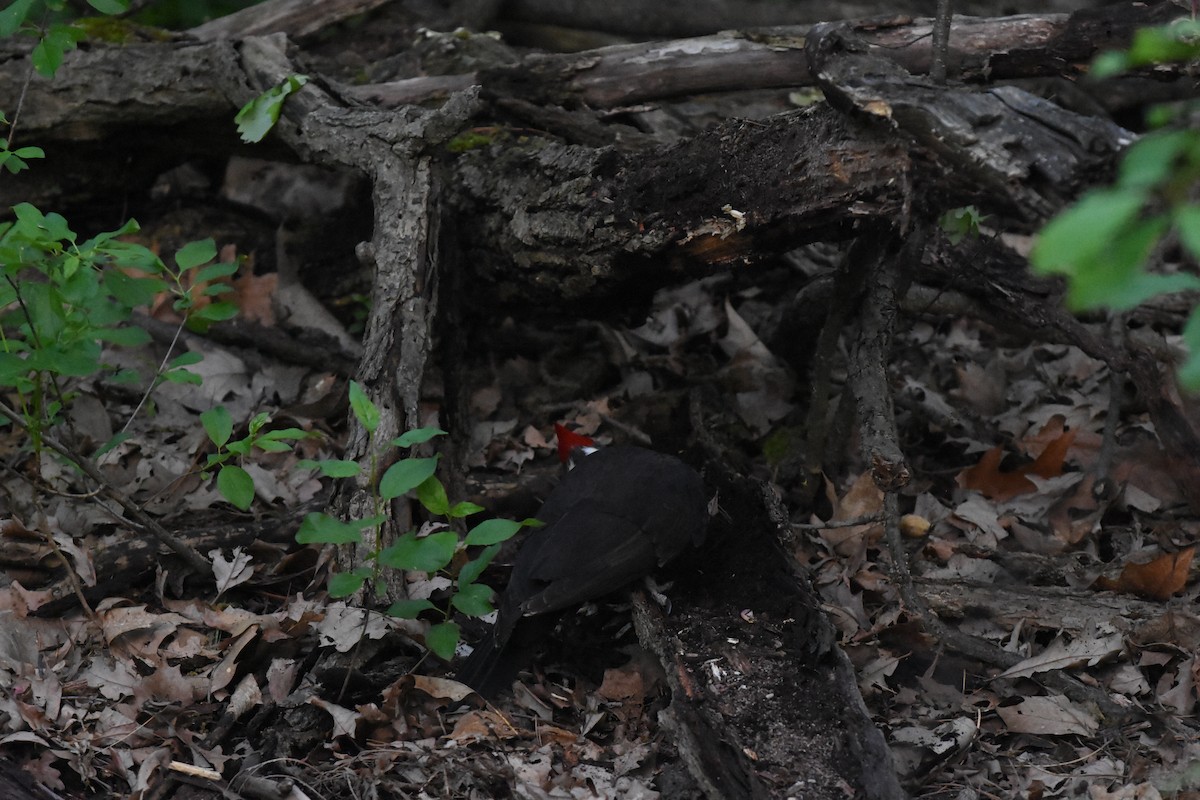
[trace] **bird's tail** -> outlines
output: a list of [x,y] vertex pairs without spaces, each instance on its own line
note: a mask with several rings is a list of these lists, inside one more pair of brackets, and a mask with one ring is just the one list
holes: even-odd
[[472,652],[458,669],[455,676],[456,680],[473,688],[478,692],[481,685],[492,671],[499,650],[497,646],[497,639],[494,629],[490,629],[482,640],[477,643]]
[[455,679],[471,687],[481,696],[489,700],[510,689],[521,669],[530,661],[533,654],[545,641],[554,627],[554,620],[544,615],[515,619],[502,615],[495,626],[484,636],[456,673]]

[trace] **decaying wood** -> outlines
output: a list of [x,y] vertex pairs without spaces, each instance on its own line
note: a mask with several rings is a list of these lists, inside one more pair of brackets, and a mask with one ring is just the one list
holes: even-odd
[[[347,95],[386,107],[415,102],[476,83],[498,94],[508,94],[543,103],[600,108],[612,108],[696,93],[806,86],[813,82],[813,68],[804,53],[811,30],[806,26],[747,29],[744,22],[740,30],[685,39],[610,46],[580,53],[553,55],[533,54],[512,65],[460,76],[437,76],[346,88]],[[1162,23],[1178,16],[1166,5],[1141,6],[1130,4],[1068,14],[1031,14],[999,18],[954,17],[949,40],[948,64],[953,75],[972,81],[1083,73],[1095,53],[1127,43],[1137,27]],[[865,54],[892,60],[912,74],[929,72],[933,20],[909,18],[896,9],[895,16],[858,23],[833,23],[862,45]]]
[[8,800],[43,800],[46,796],[43,788],[35,784],[21,767],[6,758],[0,758],[0,793]]
[[319,32],[347,18],[369,12],[393,0],[303,0],[277,0],[272,2],[258,4],[218,18],[192,29],[188,33],[198,39],[207,40],[285,33],[294,38],[302,38]]
[[[891,61],[857,52],[863,43],[849,37],[843,25],[818,25],[810,37],[809,54],[819,74],[821,86],[830,102],[848,111],[856,112],[908,138],[947,179],[929,173],[913,178],[919,195],[935,197],[947,206],[987,201],[989,206],[1015,217],[1037,221],[1048,217],[1113,161],[1113,156],[1131,142],[1134,136],[1109,121],[1075,114],[1015,87],[1005,86],[976,91],[968,90],[948,91],[930,81],[912,75]],[[982,191],[969,201],[960,193],[972,186]]]
[[[786,24],[802,24],[829,20],[830,10],[826,3],[813,0],[801,0],[783,5],[771,0],[743,0],[731,3],[724,0],[700,0],[683,5],[665,4],[649,6],[639,0],[614,0],[601,4],[578,0],[511,0],[506,5],[507,16],[518,21],[631,34],[644,38],[664,38],[691,33]],[[902,0],[881,5],[859,0],[837,5],[839,15],[848,18],[879,18],[883,15],[916,15],[930,12],[930,4],[919,0]],[[1085,6],[1077,0],[1018,0],[1004,5],[1014,13],[1068,13]],[[994,14],[995,6],[983,0],[957,0],[956,13],[966,15]]]
[[668,725],[678,734],[677,746],[709,799],[801,796],[823,800],[839,800],[847,796],[884,800],[904,797],[896,780],[887,746],[867,714],[849,661],[836,643],[836,635],[803,571],[790,560],[779,543],[787,537],[788,519],[769,487],[735,476],[715,461],[706,474],[727,516],[713,519],[708,541],[691,566],[684,563],[670,593],[673,608],[669,615],[642,594],[635,595],[634,619],[641,643],[661,660],[674,698],[666,713]]
[[[1055,632],[1066,632],[1076,637],[1101,631],[1116,630],[1131,636],[1139,629],[1172,613],[1180,615],[1180,622],[1195,625],[1194,619],[1186,609],[1166,609],[1161,602],[1141,600],[1108,592],[1052,587],[995,583],[980,585],[964,580],[946,581],[917,578],[915,584],[932,612],[949,622],[983,616],[1005,630],[1011,630],[1022,626],[1051,624]],[[1055,609],[1052,621],[1047,619],[1046,610],[1049,606]]]
[[[865,126],[825,107],[759,123],[737,122],[647,154],[642,143],[630,154],[615,135],[611,151],[534,138],[524,147],[494,127],[495,143],[468,150],[453,161],[448,179],[471,202],[456,199],[457,205],[485,215],[476,228],[490,233],[467,247],[491,292],[501,298],[543,293],[571,298],[622,291],[631,277],[646,285],[646,272],[687,265],[727,265],[774,254],[808,241],[846,238],[858,222],[905,213],[911,195],[948,207],[972,202],[994,208],[998,191],[1010,210],[1039,218],[1061,204],[1063,194],[1102,164],[1127,140],[1117,128],[1062,111],[1017,90],[941,91],[887,63],[838,49],[850,34],[822,27],[820,36],[809,36],[809,50],[761,44],[760,51],[784,64],[816,56],[827,95],[866,112]],[[336,95],[312,83],[288,101],[281,138],[309,158],[349,166],[373,177],[376,208],[375,258],[392,262],[380,266],[374,333],[368,336],[369,365],[379,365],[379,339],[393,318],[404,321],[405,411],[415,413],[415,354],[429,301],[423,225],[436,222],[429,214],[412,215],[437,193],[427,174],[432,152],[462,129],[498,116],[479,93],[462,92],[436,112],[407,107],[397,115],[343,106]],[[170,124],[227,112],[294,69],[277,39],[251,39],[236,48],[228,43],[72,53],[57,82],[33,87],[22,126],[32,135],[70,117],[98,137],[121,123]],[[109,107],[123,107],[120,118],[94,104],[77,105],[88,79],[97,74],[131,76],[112,82]],[[0,97],[24,75],[11,62],[0,70]],[[397,296],[390,276],[403,274],[409,283]],[[1061,130],[1087,131],[1076,142],[1062,138]],[[743,65],[730,70],[741,76],[765,72]],[[173,73],[179,71],[185,93],[175,94]],[[30,186],[12,180],[10,192],[29,192]]]

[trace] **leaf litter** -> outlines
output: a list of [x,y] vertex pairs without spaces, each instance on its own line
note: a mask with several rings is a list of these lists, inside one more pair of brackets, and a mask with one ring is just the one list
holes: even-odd
[[[794,555],[810,568],[878,723],[888,732],[904,779],[920,795],[962,786],[997,796],[1149,797],[1190,783],[1187,771],[1200,757],[1194,721],[1200,618],[1190,611],[1195,519],[1175,513],[1183,499],[1146,418],[1121,419],[1107,477],[1114,491],[1098,491],[1094,480],[1109,406],[1106,369],[1072,348],[1056,345],[998,348],[981,326],[962,321],[940,336],[920,323],[899,337],[895,370],[912,402],[899,417],[921,469],[905,498],[918,587],[943,619],[1020,657],[1004,670],[947,652],[914,624],[889,576],[878,515],[883,497],[866,472],[824,478],[825,510],[801,520],[817,529],[795,540]],[[525,797],[656,797],[655,780],[671,759],[653,712],[664,702],[661,680],[638,659],[603,671],[598,682],[538,669],[505,707],[459,707],[467,693],[437,664],[413,660],[422,625],[370,614],[314,592],[311,558],[290,575],[250,545],[216,546],[217,590],[193,597],[168,562],[148,585],[124,585],[96,572],[91,555],[134,532],[112,511],[73,499],[81,487],[69,470],[44,471],[59,496],[36,503],[28,487],[15,486],[0,538],[0,555],[14,580],[0,591],[0,708],[3,743],[40,782],[54,790],[139,796],[172,761],[218,770],[234,785],[265,770],[225,766],[252,763],[259,746],[251,735],[201,736],[226,715],[235,729],[304,707],[319,709],[326,724],[311,740],[305,777],[315,786],[384,781],[394,795],[435,787],[443,796],[487,796],[497,777]],[[709,279],[662,292],[641,328],[607,331],[623,348],[581,355],[616,367],[619,376],[587,397],[545,392],[539,366],[517,355],[490,366],[471,400],[475,423],[468,462],[507,494],[554,459],[549,425],[535,413],[552,404],[588,435],[621,423],[637,434],[636,400],[674,377],[710,369],[726,389],[749,444],[790,415],[797,386],[760,334],[762,303]],[[207,441],[196,432],[194,412],[222,402],[235,418],[317,400],[331,378],[256,358],[192,337],[186,346],[205,351],[203,389],[173,388],[155,393],[155,414],[136,418],[129,438],[105,457],[104,468],[138,502],[175,521],[221,504],[218,493],[197,475]],[[309,676],[304,660],[318,648],[350,653],[409,653],[378,688],[340,699],[344,676]],[[260,506],[276,513],[322,497],[328,483],[288,468],[295,456],[275,453],[254,466]],[[1038,681],[1049,670],[1067,670],[1104,690],[1122,705],[1145,710],[1148,721],[1109,732],[1098,711]],[[37,586],[66,557],[84,585],[108,587],[90,609],[38,616],[55,599]],[[269,283],[242,280],[249,314],[270,325]],[[112,403],[92,405],[87,427],[103,433]],[[343,444],[334,436],[318,446],[336,456]],[[40,544],[39,533],[58,542],[58,553]],[[777,478],[762,459],[749,469]],[[105,391],[99,384],[80,388],[88,397]]]

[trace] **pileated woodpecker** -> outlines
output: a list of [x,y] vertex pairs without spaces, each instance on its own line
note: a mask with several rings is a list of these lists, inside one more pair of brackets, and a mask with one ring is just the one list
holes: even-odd
[[520,665],[516,655],[504,651],[523,618],[574,606],[618,590],[678,556],[689,544],[698,545],[703,541],[708,515],[704,486],[698,473],[675,457],[638,447],[624,446],[595,449],[591,440],[556,425],[560,458],[571,467],[536,515],[546,526],[532,531],[516,556],[509,583],[500,600],[496,624],[461,667],[456,678],[487,697],[507,688]]

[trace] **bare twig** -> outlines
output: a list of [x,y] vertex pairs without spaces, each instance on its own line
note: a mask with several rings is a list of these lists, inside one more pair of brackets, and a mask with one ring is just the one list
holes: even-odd
[[939,84],[945,84],[947,79],[947,56],[949,48],[949,40],[953,10],[952,0],[937,0],[934,22],[932,32],[932,58],[929,75],[933,81]]
[[853,519],[818,523],[813,524],[809,523],[790,523],[794,529],[807,530],[819,530],[843,528],[876,523],[884,521],[886,518],[882,512],[857,517]]

